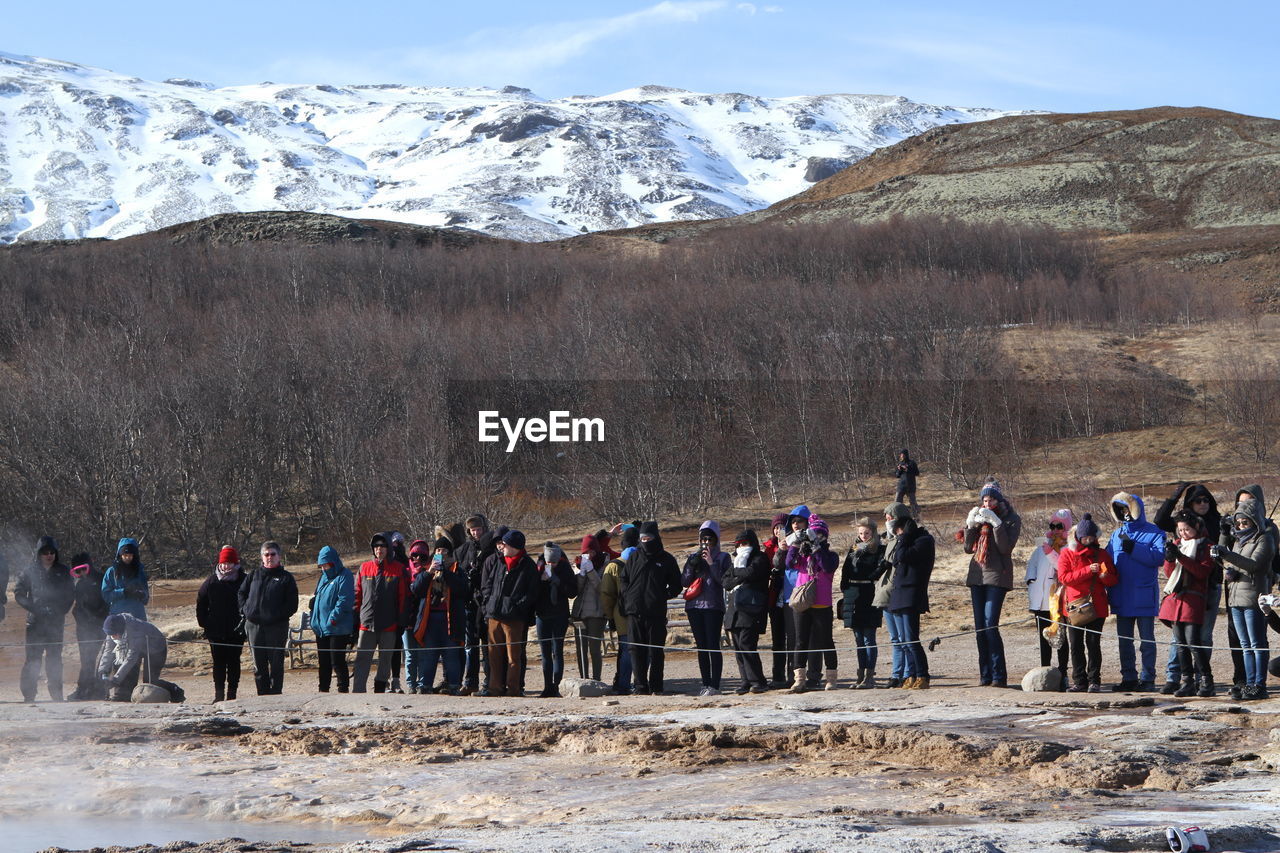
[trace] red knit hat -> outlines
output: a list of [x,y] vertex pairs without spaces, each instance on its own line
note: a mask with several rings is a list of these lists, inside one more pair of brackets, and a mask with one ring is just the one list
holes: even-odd
[[219,554],[218,564],[237,565],[241,562],[238,553],[235,548],[228,545],[222,547]]

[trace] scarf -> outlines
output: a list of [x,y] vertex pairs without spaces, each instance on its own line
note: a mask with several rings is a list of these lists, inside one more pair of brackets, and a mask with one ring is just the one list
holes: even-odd
[[503,560],[506,565],[506,569],[508,572],[512,571],[519,562],[525,555],[525,551],[521,551],[516,554],[511,556],[503,556]]
[[1047,535],[1042,547],[1045,554],[1050,555],[1061,551],[1067,545],[1067,537],[1065,531],[1053,530]]
[[233,580],[239,575],[239,565],[234,565],[228,566],[225,570],[220,563],[215,569],[216,577],[218,581],[226,581]]
[[992,535],[992,527],[988,524],[982,524],[973,555],[974,559],[981,567],[986,568],[987,566]]
[[735,554],[733,564],[735,568],[746,568],[753,549],[750,545],[745,545],[737,548]]
[[1185,556],[1191,559],[1195,559],[1199,546],[1203,540],[1198,538],[1179,540],[1178,545],[1179,551]]

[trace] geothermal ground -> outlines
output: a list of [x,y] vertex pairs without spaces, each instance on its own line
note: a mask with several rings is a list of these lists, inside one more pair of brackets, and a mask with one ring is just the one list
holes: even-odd
[[[972,637],[946,638],[930,658],[936,684],[929,692],[879,689],[697,698],[695,658],[686,651],[671,655],[668,687],[681,695],[513,700],[447,696],[316,694],[314,669],[289,670],[283,697],[250,695],[214,707],[208,677],[177,670],[190,699],[181,705],[21,704],[9,685],[0,704],[5,734],[0,757],[0,816],[14,852],[46,848],[139,850],[183,838],[165,850],[219,851],[612,850],[676,849],[934,851],[1163,850],[1165,825],[1204,825],[1216,850],[1280,850],[1280,716],[1280,701],[1179,700],[1153,694],[1032,693],[974,686]],[[1039,662],[1029,626],[1005,631],[1014,671],[1019,674]],[[528,688],[542,687],[536,656],[529,670]],[[1114,640],[1106,639],[1103,652],[1114,677]],[[849,632],[837,629],[838,643],[849,645]]]

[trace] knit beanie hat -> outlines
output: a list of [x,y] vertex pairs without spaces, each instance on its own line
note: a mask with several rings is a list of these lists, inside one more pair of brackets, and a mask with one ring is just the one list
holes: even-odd
[[885,510],[885,515],[896,521],[905,521],[911,517],[910,509],[904,504],[900,502],[893,502],[888,505]]
[[370,543],[370,549],[380,546],[386,547],[389,545],[386,535],[379,533],[372,536]]
[[622,529],[620,543],[623,549],[637,546],[639,542],[639,529],[633,525],[625,525]]
[[980,493],[980,498],[993,497],[999,500],[1004,500],[1004,497],[997,482],[991,481],[984,485]]
[[503,536],[501,541],[506,544],[519,550],[524,550],[526,545],[526,538],[522,531],[512,529],[507,531]]
[[819,532],[824,535],[829,535],[829,529],[827,524],[821,517],[816,514],[812,514],[809,519],[808,530],[815,532]]
[[220,564],[235,565],[240,563],[240,559],[237,550],[231,546],[227,545],[222,547],[219,553],[218,562]]
[[454,550],[453,542],[446,536],[440,536],[435,541],[432,547],[432,550],[443,549],[450,554],[452,554]]
[[564,553],[560,546],[551,541],[547,541],[544,546],[543,557],[545,562],[552,565],[557,564],[564,558]]
[[1091,536],[1097,538],[1100,534],[1100,529],[1093,520],[1090,513],[1086,513],[1080,522],[1076,525],[1075,532],[1076,539],[1080,540],[1087,536]]
[[778,513],[773,516],[771,524],[771,529],[786,525],[789,517],[786,513]]
[[123,633],[125,626],[125,621],[124,614],[112,614],[107,617],[103,624],[103,629],[104,635],[118,635]]

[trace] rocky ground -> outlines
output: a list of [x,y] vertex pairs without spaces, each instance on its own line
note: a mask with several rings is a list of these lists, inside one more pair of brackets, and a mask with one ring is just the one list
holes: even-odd
[[[974,687],[971,638],[946,639],[931,656],[937,685],[928,692],[847,690],[696,698],[696,664],[689,653],[673,653],[668,687],[678,693],[664,696],[503,700],[444,696],[316,694],[313,670],[290,670],[284,695],[211,705],[207,676],[177,672],[191,699],[182,705],[20,704],[7,688],[0,709],[6,732],[0,755],[0,819],[32,837],[33,803],[42,822],[100,820],[99,849],[154,825],[153,843],[192,837],[165,850],[222,851],[342,850],[351,853],[421,850],[596,849],[1026,851],[1163,849],[1163,826],[1202,823],[1218,849],[1279,850],[1280,701],[1178,700],[1152,694],[1047,694]],[[1029,628],[1006,631],[1017,672],[1038,662]],[[173,820],[253,841],[210,840],[211,834],[166,835]],[[535,660],[528,685],[541,685]]]

